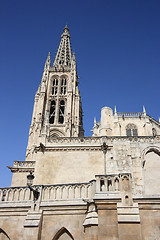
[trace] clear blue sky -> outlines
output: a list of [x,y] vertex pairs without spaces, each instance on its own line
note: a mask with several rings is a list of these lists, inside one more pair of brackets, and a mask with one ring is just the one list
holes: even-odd
[[1,108],[1,112],[0,125],[1,129],[0,146],[0,186],[9,186],[11,181],[11,175],[10,170],[6,168],[6,165],[12,166],[14,160],[24,160],[28,137],[28,133],[31,120],[34,97],[36,91],[40,83],[44,64],[49,50],[53,60],[60,41],[61,34],[66,23],[68,24],[71,35],[72,47],[76,54],[84,115],[84,120],[85,136],[91,135],[90,131],[93,126],[93,119],[95,115],[98,121],[100,117],[100,109],[104,106],[109,106],[113,108],[116,104],[118,112],[140,112],[144,103],[148,114],[157,120],[160,115],[159,101],[160,83],[160,0],[113,0],[85,1],[71,0],[65,1],[37,0],[17,0],[11,1],[7,0],[1,1],[0,8],[0,68],[1,90],[0,98]]

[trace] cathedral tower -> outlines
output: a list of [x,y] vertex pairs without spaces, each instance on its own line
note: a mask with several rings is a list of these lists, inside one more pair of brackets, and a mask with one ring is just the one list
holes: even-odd
[[41,83],[36,94],[35,99],[32,121],[30,129],[28,146],[27,150],[27,154],[37,145],[41,143],[45,144],[46,137],[83,137],[84,134],[82,116],[82,109],[80,93],[78,89],[78,78],[77,73],[75,53],[72,53],[70,39],[70,35],[68,27],[66,25],[62,34],[61,39],[55,59],[53,64],[51,67],[50,53],[49,53],[45,64]]

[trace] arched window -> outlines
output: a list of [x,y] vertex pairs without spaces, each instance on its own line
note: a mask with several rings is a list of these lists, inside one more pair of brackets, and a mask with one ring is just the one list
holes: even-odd
[[57,95],[58,89],[58,79],[54,78],[56,79],[53,79],[52,93],[52,95]]
[[126,135],[129,136],[138,136],[138,131],[136,125],[132,124],[128,124],[126,127]]
[[66,86],[67,82],[66,78],[62,78],[61,83],[61,95],[65,95],[66,93]]
[[60,101],[59,114],[59,123],[62,124],[64,123],[64,114],[65,108],[65,104],[64,100],[62,100]]
[[49,122],[51,124],[53,124],[54,123],[55,115],[56,102],[53,100],[51,103],[50,109]]

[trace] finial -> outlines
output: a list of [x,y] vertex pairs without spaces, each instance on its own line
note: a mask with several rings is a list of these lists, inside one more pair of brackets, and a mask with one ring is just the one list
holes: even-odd
[[76,59],[75,52],[73,52],[72,57],[72,58],[75,62]]
[[69,27],[68,29],[67,23],[64,28],[64,32],[69,32]]
[[117,112],[116,105],[114,111],[114,116],[117,117]]
[[146,116],[146,110],[143,104],[143,115]]
[[96,126],[96,117],[94,117],[94,126]]
[[159,124],[160,122],[160,116],[159,118]]
[[147,113],[146,112],[144,105],[143,106],[143,113]]

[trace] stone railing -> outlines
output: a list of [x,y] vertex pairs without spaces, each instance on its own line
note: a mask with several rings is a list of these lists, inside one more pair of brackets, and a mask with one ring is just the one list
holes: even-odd
[[43,187],[42,197],[42,201],[54,200],[58,200],[77,199],[87,199],[93,197],[95,192],[95,182],[94,180],[88,183],[72,184],[53,185]]
[[[36,189],[39,193],[40,199],[38,200],[43,201],[67,200],[89,199],[94,197],[95,193],[102,193],[117,192],[122,190],[123,180],[126,179],[129,181],[131,180],[131,174],[129,173],[122,173],[122,174],[100,175],[96,175],[96,180],[93,180],[87,183],[79,183],[67,184],[45,185],[46,186],[40,185],[34,185],[32,189]],[[27,186],[25,187],[19,187],[1,188],[0,191],[0,202],[21,202],[33,200],[33,193]]]
[[96,193],[104,192],[102,193],[109,192],[117,192],[122,190],[122,183],[124,179],[127,179],[129,182],[131,179],[131,174],[129,173],[123,173],[121,174],[102,175],[96,175]]
[[120,117],[144,117],[144,113],[143,112],[129,113],[125,113],[117,112],[117,115]]
[[[49,185],[41,186],[43,185],[34,186],[32,187],[39,191],[41,197],[41,201],[60,200],[64,200],[83,199],[87,199],[93,197],[95,193],[95,180],[92,181],[88,183],[67,184],[53,185]],[[8,188],[1,188],[0,191],[0,202],[20,202],[33,200],[33,192],[27,187],[12,187]]]
[[13,202],[26,201],[33,200],[33,195],[29,188],[27,187],[12,187],[8,188],[1,188],[0,191],[0,202]]
[[[118,174],[98,175],[96,175],[96,180],[93,180],[87,183],[60,184],[52,185],[35,185],[31,188],[39,192],[39,199],[37,199],[41,202],[47,202],[59,200],[78,200],[89,199],[94,198],[95,194],[107,193],[108,194],[117,193],[123,191],[124,187],[131,185],[131,174],[129,173],[122,173]],[[24,202],[31,201],[34,199],[33,195],[33,191],[31,191],[28,186],[24,187],[19,187],[1,188],[0,191],[0,203],[5,202]],[[126,184],[128,185],[123,185]]]
[[14,161],[13,167],[9,166],[6,166],[13,172],[17,172],[15,171],[24,172],[34,172],[35,165],[35,161]]
[[35,161],[14,161],[13,167],[20,168],[34,168],[35,166]]

